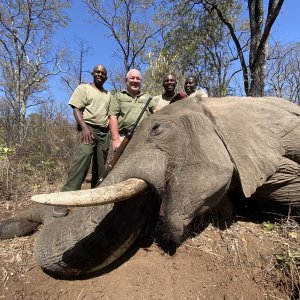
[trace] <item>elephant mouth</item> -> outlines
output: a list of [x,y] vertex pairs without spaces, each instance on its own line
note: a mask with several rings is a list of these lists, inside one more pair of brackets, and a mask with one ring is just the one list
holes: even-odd
[[131,178],[112,185],[97,188],[89,190],[83,190],[63,192],[59,192],[55,193],[34,195],[32,198],[32,201],[42,204],[60,206],[77,207],[81,207],[102,205],[106,205],[111,203],[115,203],[127,200],[136,196],[147,190],[150,186],[147,182],[142,179],[135,178]]

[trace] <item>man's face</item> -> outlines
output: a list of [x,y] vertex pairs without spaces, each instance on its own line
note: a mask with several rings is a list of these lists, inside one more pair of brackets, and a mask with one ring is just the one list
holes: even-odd
[[107,78],[107,73],[106,69],[102,66],[99,65],[95,67],[92,73],[94,83],[96,86],[100,86],[102,87],[105,82]]
[[195,91],[196,89],[196,83],[194,79],[195,78],[187,78],[184,85],[185,92],[189,95]]
[[126,79],[126,82],[127,90],[131,95],[135,95],[139,94],[141,86],[142,80],[140,72],[136,70],[131,70],[128,75]]
[[172,75],[169,75],[165,76],[163,80],[163,84],[162,84],[166,92],[174,92],[177,82],[174,76]]

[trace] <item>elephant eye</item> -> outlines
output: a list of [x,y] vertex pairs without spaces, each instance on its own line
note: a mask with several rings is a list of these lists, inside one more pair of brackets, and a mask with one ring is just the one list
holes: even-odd
[[152,127],[150,131],[150,133],[153,137],[154,136],[158,135],[162,133],[164,129],[164,126],[163,125],[159,123],[155,123]]

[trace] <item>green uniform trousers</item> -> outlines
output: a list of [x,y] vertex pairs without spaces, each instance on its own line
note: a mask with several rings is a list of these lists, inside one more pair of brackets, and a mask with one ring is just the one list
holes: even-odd
[[70,167],[67,180],[61,191],[67,191],[80,190],[82,184],[85,179],[91,163],[91,159],[93,158],[92,169],[92,173],[91,188],[95,187],[101,174],[103,173],[104,169],[110,142],[109,136],[108,129],[103,127],[95,126],[88,124],[89,128],[93,131],[94,139],[91,144],[85,144],[81,143],[79,146],[78,152]]

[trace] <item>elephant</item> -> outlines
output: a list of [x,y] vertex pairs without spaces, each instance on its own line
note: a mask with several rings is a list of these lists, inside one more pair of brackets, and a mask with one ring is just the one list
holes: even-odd
[[[7,238],[28,233],[40,223],[44,224],[35,242],[35,256],[42,269],[49,273],[72,277],[77,275],[102,269],[112,264],[127,251],[158,217],[163,220],[164,238],[179,245],[190,235],[189,228],[192,221],[218,205],[230,191],[249,199],[257,204],[257,210],[266,207],[283,211],[287,208],[299,209],[300,201],[300,107],[284,99],[272,97],[233,97],[209,98],[189,97],[169,105],[141,122],[124,152],[115,166],[100,186],[96,189],[36,195],[33,200],[40,203],[35,207],[2,223],[0,227],[0,238]],[[77,206],[65,218],[53,218],[51,214],[51,205]]]

